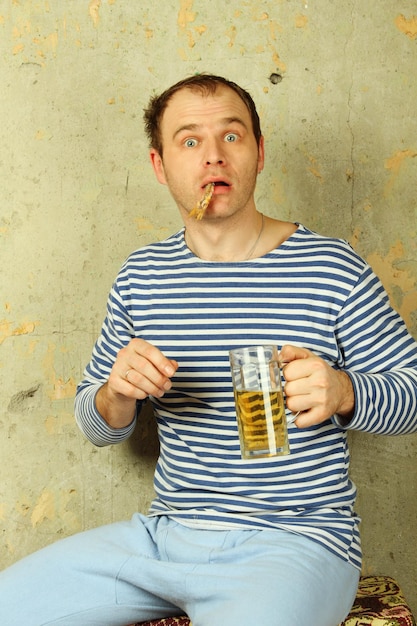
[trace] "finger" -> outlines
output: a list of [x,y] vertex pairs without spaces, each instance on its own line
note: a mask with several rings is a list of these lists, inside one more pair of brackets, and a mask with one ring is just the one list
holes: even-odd
[[295,413],[290,414],[292,415],[287,416],[287,424],[291,424],[295,422],[299,416],[301,412],[302,411],[298,411]]
[[308,427],[313,425],[312,417],[311,415],[311,411],[309,410],[307,411],[300,411],[295,414],[294,424],[299,429]]
[[297,359],[304,359],[314,355],[310,350],[300,347],[288,344],[283,346],[280,352],[280,360],[284,367],[288,363]]
[[[139,338],[135,338],[125,347],[120,350],[113,368],[116,379],[114,382],[114,375],[111,382],[119,392],[130,396],[134,395],[137,398],[152,395],[160,397],[172,386],[170,379],[175,373],[179,365],[174,359],[168,359],[158,348]],[[140,390],[140,394],[135,393],[134,389]]]
[[286,364],[283,369],[283,373],[284,377],[287,382],[299,380],[301,382],[305,385],[314,386],[324,386],[328,378],[328,370],[329,366],[319,357],[310,353],[308,357],[298,358]]
[[143,397],[149,396],[162,397],[172,386],[171,378],[163,377],[155,368],[147,366],[141,370],[133,368],[129,368],[124,375],[121,376],[124,382],[140,391]]
[[[316,368],[314,363],[309,359],[298,359],[285,365],[283,369],[283,375],[287,384],[294,383],[294,384],[288,385],[292,394],[300,393],[305,386],[310,383],[309,379],[314,375]],[[299,381],[299,384],[296,388],[295,383]]]
[[[142,355],[136,354],[130,358],[128,369],[124,372],[120,369],[120,374],[126,381],[144,391],[150,395],[156,395],[160,397],[172,386],[171,378],[165,374],[153,363]],[[171,374],[176,372],[176,368],[173,363],[169,362],[169,368],[165,370]]]
[[169,377],[173,376],[178,366],[177,362],[175,360],[169,359],[155,346],[139,338],[135,338],[130,342],[129,346],[134,352],[136,354],[148,361],[162,374]]
[[107,384],[110,393],[118,396],[122,396],[127,399],[143,400],[149,395],[148,391],[141,389],[133,384],[132,383],[132,375],[133,371],[131,367],[125,371],[113,366],[108,379]]
[[300,429],[310,427],[322,423],[330,418],[317,409],[309,409],[311,410],[302,411],[300,412],[294,422],[295,426]]
[[285,400],[287,408],[294,414],[303,412],[309,410],[314,406],[317,406],[312,404],[313,400],[310,393],[303,393],[291,394],[287,393],[287,386],[289,387],[288,382],[285,386]]

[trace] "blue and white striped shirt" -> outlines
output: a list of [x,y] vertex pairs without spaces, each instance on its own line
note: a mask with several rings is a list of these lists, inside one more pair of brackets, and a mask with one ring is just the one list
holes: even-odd
[[368,265],[344,241],[323,237],[299,225],[296,232],[277,248],[260,258],[235,263],[209,262],[197,258],[184,243],[184,229],[164,241],[147,246],[133,253],[124,264],[110,293],[106,318],[83,381],[77,389],[76,418],[85,435],[96,445],[108,445],[128,438],[138,421],[121,430],[111,429],[95,409],[95,393],[108,377],[118,351],[136,336],[156,345],[169,358],[179,361],[171,390],[161,399],[152,397],[160,441],[160,455],[156,466],[154,482],[156,496],[151,506],[150,515],[170,515],[186,525],[204,528],[280,528],[308,536],[358,568],[361,562],[358,518],[354,511],[355,487],[348,476],[349,456],[345,428],[337,417],[305,430],[289,425],[290,456],[241,460],[228,355],[231,348],[247,345],[274,343],[280,347],[288,343],[308,348],[334,367],[348,371],[355,390],[356,410],[347,428],[386,434],[410,433],[417,430],[417,345],[391,306],[381,284]]

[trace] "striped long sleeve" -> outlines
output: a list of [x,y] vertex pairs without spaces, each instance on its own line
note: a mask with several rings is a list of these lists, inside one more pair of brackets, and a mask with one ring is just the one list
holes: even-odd
[[[301,226],[283,245],[260,258],[236,263],[212,263],[196,258],[185,244],[183,230],[164,241],[144,247],[131,255],[122,267],[109,296],[107,316],[76,395],[76,417],[83,432],[96,446],[117,443],[130,435],[136,423],[120,431],[111,429],[97,413],[94,402],[97,389],[106,381],[119,349],[137,336],[159,347],[167,357],[179,362],[171,390],[162,398],[151,398],[159,432],[160,450],[154,481],[156,496],[150,510],[150,515],[169,515],[188,525],[215,528],[282,528],[307,535],[359,568],[361,559],[358,518],[354,510],[356,490],[348,475],[349,459],[346,428],[389,434],[411,433],[417,431],[417,346],[397,313],[391,308],[381,284],[368,265],[344,241],[323,237]],[[264,343],[293,344],[308,348],[336,368],[345,370],[352,379],[356,402],[355,415],[346,427],[335,417],[305,430],[289,425],[290,456],[245,461],[241,459],[228,354],[231,348]]]

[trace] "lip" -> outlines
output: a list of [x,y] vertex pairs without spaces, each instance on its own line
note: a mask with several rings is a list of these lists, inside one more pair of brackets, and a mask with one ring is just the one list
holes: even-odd
[[[224,177],[210,177],[212,178],[206,180],[203,184],[201,188],[204,190],[204,189],[208,184],[213,183],[215,184],[215,189],[221,187],[219,188],[227,189],[232,187],[232,185],[228,179]],[[218,185],[215,183],[227,183],[224,185]]]

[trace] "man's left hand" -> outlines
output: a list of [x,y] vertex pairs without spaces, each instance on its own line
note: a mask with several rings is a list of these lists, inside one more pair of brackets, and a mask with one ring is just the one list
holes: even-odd
[[311,426],[322,422],[330,418],[333,414],[337,414],[348,421],[353,415],[355,401],[353,387],[349,376],[344,371],[333,368],[321,358],[313,354],[310,350],[290,345],[285,345],[280,352],[280,359],[283,366],[283,374],[286,382],[285,387],[286,405],[294,414],[300,412],[294,424],[301,428]]

